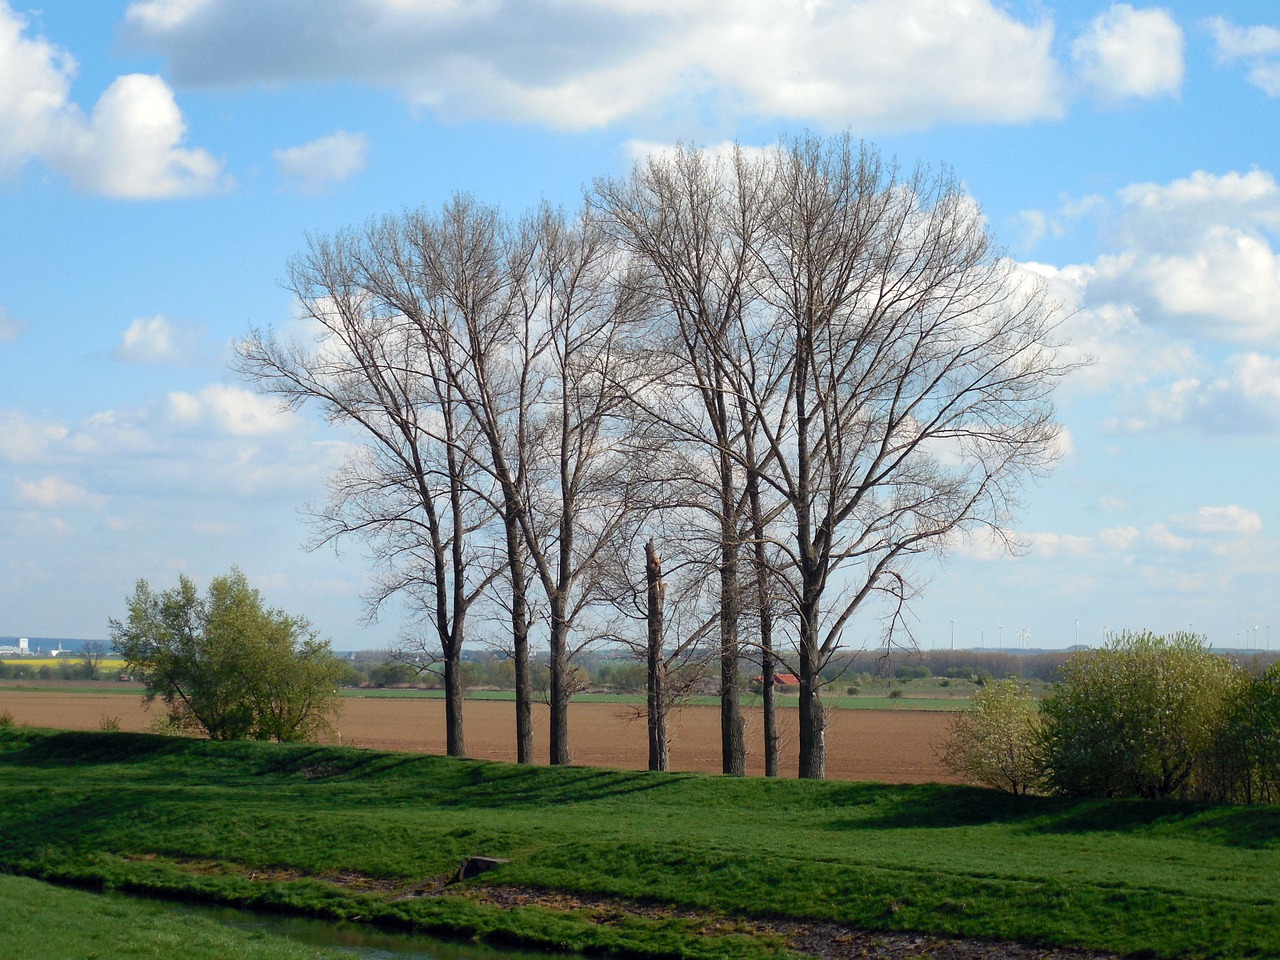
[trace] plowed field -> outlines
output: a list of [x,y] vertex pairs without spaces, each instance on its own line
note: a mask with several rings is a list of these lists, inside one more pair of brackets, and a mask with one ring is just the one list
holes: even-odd
[[[829,716],[827,774],[832,779],[912,783],[954,781],[935,754],[945,736],[951,715],[944,713],[902,710],[832,710]],[[343,744],[396,751],[444,753],[444,704],[441,700],[348,698],[338,725]],[[147,731],[153,715],[143,710],[139,697],[118,693],[93,692],[73,693],[0,688],[0,714],[9,712],[20,725],[85,730],[98,729],[104,718],[116,718],[122,731]],[[604,703],[578,703],[570,706],[571,748],[575,764],[644,770],[648,761],[644,719],[635,719],[635,707]],[[699,706],[678,710],[671,723],[671,765],[674,770],[719,772],[719,709]],[[476,700],[465,704],[465,737],[470,756],[514,762],[514,703]],[[797,720],[794,708],[779,711],[782,738],[782,775],[796,775]],[[763,774],[760,710],[747,708],[748,774]],[[540,760],[547,763],[546,708],[535,712]]]

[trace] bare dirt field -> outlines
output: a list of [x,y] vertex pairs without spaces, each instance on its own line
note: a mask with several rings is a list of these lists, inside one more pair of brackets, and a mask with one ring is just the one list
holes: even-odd
[[[900,783],[955,782],[935,756],[951,721],[948,713],[901,710],[836,710],[831,711],[827,734],[829,778]],[[441,700],[347,698],[337,726],[343,743],[370,748],[411,752],[444,753],[444,705]],[[125,731],[147,731],[154,715],[143,710],[140,697],[87,686],[86,693],[0,688],[0,714],[10,713],[19,725],[94,731],[111,718]],[[648,762],[645,722],[634,719],[635,707],[603,703],[577,703],[570,708],[572,754],[575,764],[643,770]],[[678,710],[671,723],[671,764],[673,770],[718,772],[720,767],[718,708],[697,706]],[[474,700],[465,705],[465,735],[469,754],[476,758],[515,761],[513,702]],[[781,774],[796,775],[797,721],[794,708],[779,711],[783,739]],[[762,775],[761,712],[747,707],[748,774]],[[546,709],[535,714],[540,761],[547,762]]]

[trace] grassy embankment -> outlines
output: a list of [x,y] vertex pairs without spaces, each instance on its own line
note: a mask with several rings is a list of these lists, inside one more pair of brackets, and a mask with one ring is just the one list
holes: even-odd
[[[769,781],[567,768],[533,768],[336,748],[212,742],[136,735],[0,729],[0,868],[40,878],[383,922],[534,945],[666,956],[771,956],[781,948],[777,937],[751,936],[750,918],[790,917],[839,920],[874,929],[1013,939],[1164,957],[1280,956],[1280,810],[1133,801],[1074,801],[1015,797],[956,787]],[[563,902],[560,912],[529,905],[506,911],[482,902],[489,885],[515,885],[699,911],[634,910]],[[469,854],[510,858],[508,865],[433,896],[408,896],[455,869]]]
[[0,875],[0,960],[76,960],[98,958],[117,960],[156,960],[167,957],[181,957],[185,960],[221,960],[230,956],[247,960],[340,960],[349,954],[303,946],[268,934],[231,929],[211,920],[190,916],[176,916],[162,905],[115,900],[105,902],[95,894],[52,887],[31,879]]

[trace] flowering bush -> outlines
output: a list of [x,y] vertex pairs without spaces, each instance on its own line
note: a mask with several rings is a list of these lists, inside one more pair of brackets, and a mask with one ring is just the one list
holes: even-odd
[[988,683],[975,693],[964,710],[955,715],[941,759],[950,770],[967,782],[1022,794],[1028,793],[1038,785],[1041,779],[1038,750],[1041,720],[1038,704],[1025,685],[1016,679],[1012,678]]
[[1045,783],[1056,792],[1075,795],[1209,796],[1214,785],[1204,779],[1215,766],[1215,755],[1231,703],[1248,677],[1226,659],[1213,653],[1198,634],[1179,633],[1167,638],[1148,633],[1124,633],[1102,649],[1082,653],[1064,665],[1058,692],[1043,705],[1045,722],[1041,743]]

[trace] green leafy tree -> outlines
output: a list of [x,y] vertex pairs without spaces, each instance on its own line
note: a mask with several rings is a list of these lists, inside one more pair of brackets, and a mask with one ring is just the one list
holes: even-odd
[[1064,665],[1057,693],[1042,706],[1046,722],[1042,741],[1046,779],[1055,792],[1076,795],[1160,797],[1203,795],[1205,786],[1197,775],[1209,765],[1227,705],[1242,674],[1228,660],[1213,653],[1199,635],[1182,632],[1167,638],[1147,632],[1137,634],[1125,632],[1103,648],[1078,655]]
[[952,772],[967,782],[1020,794],[1028,794],[1042,781],[1038,746],[1042,722],[1038,703],[1023,683],[1011,678],[990,683],[975,693],[964,710],[955,715],[942,755],[942,761]]
[[229,575],[214,578],[203,597],[191,580],[182,575],[177,586],[157,594],[144,580],[139,580],[129,603],[128,619],[109,621],[114,650],[126,660],[126,671],[145,681],[147,705],[159,699],[165,704],[172,725],[188,732],[202,733],[213,739],[311,740],[332,728],[330,722],[339,705],[336,687],[345,670],[326,642],[317,639],[307,620],[266,607],[258,590],[251,588],[242,572],[234,568]]

